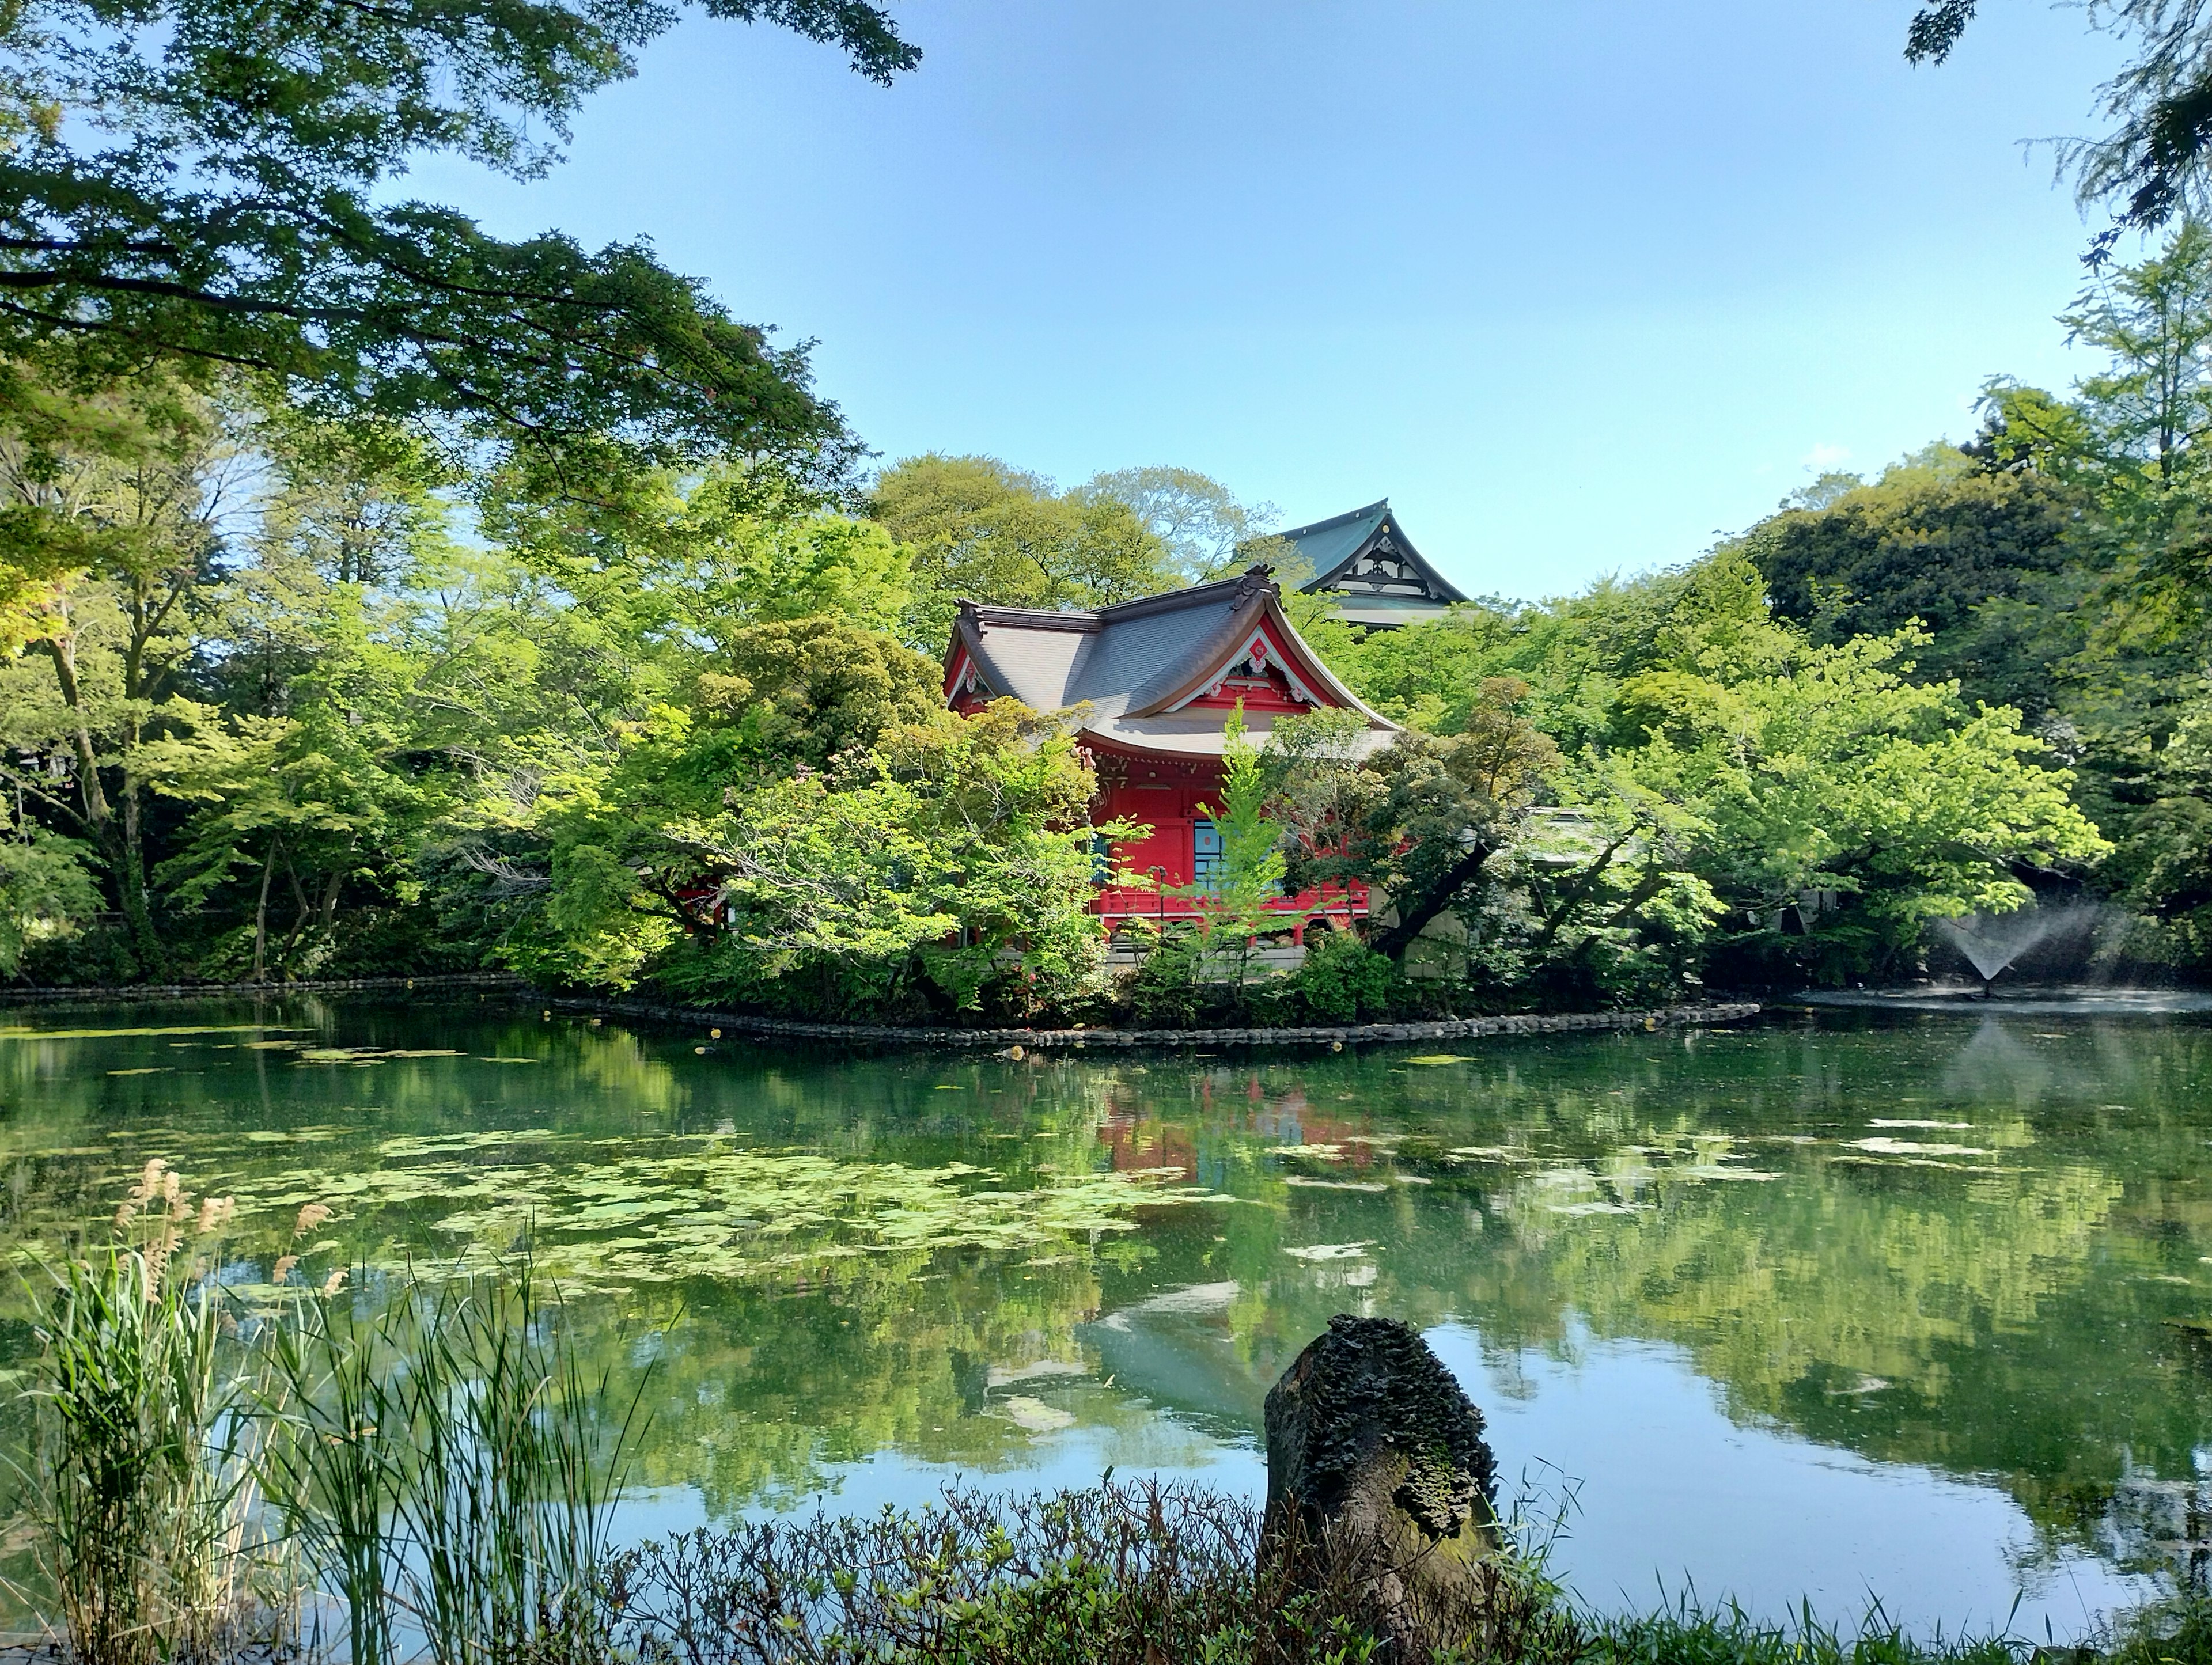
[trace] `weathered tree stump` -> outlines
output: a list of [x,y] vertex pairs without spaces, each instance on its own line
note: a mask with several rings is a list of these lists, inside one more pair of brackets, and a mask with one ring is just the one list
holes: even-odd
[[1290,1577],[1300,1587],[1332,1589],[1357,1595],[1389,1643],[1393,1659],[1413,1661],[1480,1621],[1489,1589],[1484,1565],[1499,1540],[1494,1507],[1495,1460],[1483,1436],[1484,1419],[1416,1330],[1398,1321],[1340,1315],[1300,1355],[1266,1397],[1265,1419],[1269,1480],[1261,1561],[1291,1558]]

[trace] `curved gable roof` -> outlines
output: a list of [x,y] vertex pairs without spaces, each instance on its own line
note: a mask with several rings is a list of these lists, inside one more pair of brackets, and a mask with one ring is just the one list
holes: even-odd
[[1219,714],[1181,709],[1243,658],[1256,629],[1265,627],[1281,651],[1296,662],[1299,680],[1328,704],[1361,713],[1379,745],[1396,727],[1359,700],[1302,640],[1282,608],[1279,591],[1263,565],[1235,578],[1085,612],[1017,609],[962,602],[945,657],[948,699],[961,691],[950,684],[963,655],[974,667],[978,685],[994,696],[1012,696],[1041,711],[1088,705],[1085,731],[1132,745],[1189,752],[1219,751]]
[[[1385,499],[1358,509],[1276,534],[1291,544],[1311,565],[1317,576],[1301,587],[1307,593],[1331,591],[1351,595],[1393,594],[1446,605],[1468,599],[1426,562],[1405,532]],[[1380,554],[1413,574],[1412,584],[1395,583],[1386,590],[1362,579],[1360,569],[1370,556]]]

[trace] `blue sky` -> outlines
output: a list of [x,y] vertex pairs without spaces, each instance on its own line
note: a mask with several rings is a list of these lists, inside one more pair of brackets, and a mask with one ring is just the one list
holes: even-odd
[[1948,66],[1912,70],[1899,54],[1913,0],[1650,0],[1185,2],[921,0],[896,8],[925,61],[888,91],[852,75],[835,52],[769,28],[689,20],[582,113],[565,167],[520,186],[441,163],[409,187],[463,206],[505,234],[558,226],[590,243],[643,236],[744,317],[814,341],[819,384],[886,460],[926,450],[990,453],[1072,483],[1101,470],[1163,462],[1199,468],[1297,523],[1388,496],[1423,550],[1467,590],[1534,597],[1685,559],[1760,515],[1821,465],[1869,469],[1937,435],[1966,436],[1980,382],[1997,373],[2058,385],[2081,373],[2051,319],[2077,289],[2087,227],[2028,139],[2092,131],[2090,93],[2115,56],[2075,10],[2020,0],[1987,6]]

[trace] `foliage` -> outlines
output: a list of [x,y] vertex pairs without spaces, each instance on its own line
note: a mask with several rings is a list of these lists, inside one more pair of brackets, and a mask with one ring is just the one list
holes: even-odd
[[1318,715],[1278,725],[1285,739],[1277,757],[1274,785],[1283,801],[1292,847],[1290,883],[1300,888],[1328,880],[1358,879],[1386,894],[1395,916],[1376,939],[1378,949],[1395,960],[1432,921],[1461,902],[1531,800],[1537,781],[1558,760],[1555,747],[1516,710],[1527,689],[1513,678],[1487,678],[1460,732],[1438,737],[1409,730],[1370,757],[1358,757],[1349,726]]
[[[538,820],[553,836],[553,881],[545,915],[556,936],[537,949],[544,969],[597,980],[628,980],[650,964],[666,984],[698,995],[877,1011],[912,1000],[944,1012],[969,1012],[1073,993],[1096,964],[1096,935],[1082,909],[1091,887],[1090,776],[1065,726],[1002,700],[969,720],[934,708],[905,714],[870,682],[850,741],[814,768],[801,751],[795,773],[762,771],[744,787],[732,786],[778,715],[757,716],[764,701],[737,704],[727,720],[702,723],[665,708],[626,744],[619,764],[603,778],[562,782],[546,794]],[[836,704],[797,702],[791,710],[820,723],[836,720]]]
[[[955,1488],[933,1505],[871,1516],[775,1520],[648,1545],[615,1561],[611,1580],[625,1619],[617,1643],[648,1665],[825,1665],[884,1659],[1004,1665],[1146,1665],[1161,1659],[1285,1665],[1337,1665],[1382,1656],[1376,1599],[1345,1575],[1297,1578],[1290,1554],[1261,1555],[1259,1513],[1251,1504],[1193,1486],[1112,1481],[1091,1489],[1002,1500]],[[1437,1663],[1478,1656],[1507,1665],[1571,1664],[1586,1647],[1583,1627],[1535,1565],[1503,1558],[1489,1566],[1475,1610],[1450,1616],[1466,1644],[1434,1656]]]
[[13,975],[21,964],[27,947],[72,937],[99,908],[97,887],[88,866],[88,847],[26,820],[0,840],[0,975]]
[[[426,156],[441,153],[528,179],[555,163],[571,116],[590,94],[632,72],[635,52],[675,22],[677,10],[631,0],[583,7],[551,0],[371,9],[315,7],[276,14],[254,0],[186,5],[149,0],[111,9],[40,0],[9,11],[0,37],[9,58],[0,177],[10,302],[0,354],[14,363],[42,355],[67,375],[101,386],[156,363],[198,374],[211,366],[251,366],[332,413],[433,421],[503,442],[554,447],[588,439],[636,460],[726,448],[833,472],[845,465],[845,441],[836,412],[808,392],[803,354],[776,349],[634,242],[590,253],[557,233],[513,243],[491,237],[453,209],[393,195],[392,182]],[[877,8],[842,0],[708,0],[709,15],[775,22],[842,46],[861,72],[884,82],[918,58]]]
[[1306,957],[1272,994],[1275,1021],[1321,1025],[1336,1025],[1385,1020],[1395,1014],[1399,981],[1397,971],[1388,958],[1349,931],[1309,931]]
[[1804,626],[1815,643],[1837,646],[1857,635],[1884,636],[1917,623],[1931,634],[1918,654],[1923,671],[1939,678],[1957,678],[1971,696],[2017,705],[2039,718],[2055,696],[2047,682],[2022,677],[2019,657],[1977,625],[1977,612],[1990,602],[2037,592],[2038,580],[2061,569],[2069,556],[2084,506],[2080,491],[2048,471],[1985,468],[1966,453],[1938,444],[1891,466],[1871,483],[1841,476],[1828,489],[1800,493],[1791,507],[1760,523],[1742,545],[1766,581],[1777,615]]
[[869,496],[872,512],[894,538],[914,550],[915,599],[903,629],[908,640],[937,650],[948,636],[956,604],[961,598],[1044,609],[1105,605],[1175,588],[1177,582],[1169,548],[1128,501],[1104,490],[1058,493],[1049,481],[991,458],[930,454],[905,459],[878,477]]
[[1863,975],[1911,969],[1927,920],[2020,905],[2032,895],[2023,875],[2056,881],[2086,872],[2110,848],[2069,796],[2074,777],[2045,764],[2047,747],[2009,707],[1969,706],[1954,683],[1917,679],[1915,656],[1930,638],[1911,628],[1888,637],[1850,635],[1826,647],[1769,611],[1753,554],[1824,536],[1860,507],[1856,488],[1838,487],[1822,510],[1797,507],[1688,568],[1509,615],[1479,608],[1406,629],[1366,651],[1357,670],[1370,696],[1420,708],[1451,744],[1486,733],[1502,756],[1515,756],[1516,724],[1531,724],[1559,743],[1556,754],[1521,763],[1551,793],[1546,813],[1484,836],[1475,817],[1443,796],[1430,847],[1440,854],[1456,817],[1468,874],[1449,899],[1470,933],[1469,967],[1480,983],[1552,1002],[1643,1002],[1695,984],[1711,956],[1735,980]]
[[[2130,41],[2134,54],[2096,91],[2100,109],[2114,127],[2100,137],[2068,140],[2057,148],[2062,166],[2074,173],[2081,204],[2118,204],[2114,228],[2099,237],[2092,252],[2103,254],[2124,229],[2154,230],[2179,215],[2204,210],[2212,201],[2205,179],[2206,146],[2212,135],[2206,111],[2212,103],[2212,24],[2197,7],[2172,0],[2103,0],[2089,10],[2095,27]],[[1977,12],[1978,0],[1927,0],[1909,24],[1905,56],[1913,64],[1944,62]]]
[[1274,561],[1287,588],[1314,576],[1309,569],[1292,574],[1297,558],[1291,544],[1268,536],[1267,528],[1280,513],[1272,504],[1245,505],[1224,484],[1191,470],[1169,465],[1120,470],[1096,476],[1072,494],[1082,501],[1112,501],[1127,505],[1166,550],[1178,582],[1197,584],[1220,580],[1258,559]]
[[40,1422],[32,1492],[39,1563],[56,1593],[71,1656],[91,1665],[144,1665],[176,1657],[204,1658],[241,1644],[254,1599],[244,1438],[233,1381],[218,1363],[223,1315],[216,1291],[205,1283],[214,1234],[231,1216],[228,1198],[194,1204],[174,1172],[154,1160],[116,1212],[112,1239],[46,1268],[39,1297],[39,1353],[32,1389]]
[[1288,861],[1280,847],[1286,829],[1268,816],[1270,788],[1261,765],[1261,749],[1251,744],[1246,734],[1241,702],[1223,727],[1222,783],[1210,816],[1222,842],[1218,870],[1206,890],[1193,892],[1200,907],[1196,923],[1203,945],[1201,959],[1209,973],[1242,984],[1252,942],[1261,933],[1279,924],[1268,904],[1280,896]]

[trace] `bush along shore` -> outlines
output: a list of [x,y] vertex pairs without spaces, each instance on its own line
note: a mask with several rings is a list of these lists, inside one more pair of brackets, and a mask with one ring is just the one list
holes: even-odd
[[[1299,1521],[1196,1486],[1118,1482],[1028,1497],[954,1488],[917,1507],[754,1522],[626,1547],[613,1539],[613,1512],[649,1419],[650,1369],[625,1387],[584,1365],[562,1303],[522,1259],[484,1274],[337,1273],[310,1286],[288,1254],[262,1283],[222,1277],[227,1202],[191,1197],[175,1172],[151,1162],[108,1225],[35,1273],[27,1543],[32,1574],[10,1591],[42,1627],[21,1638],[21,1653],[97,1665],[215,1665],[276,1659],[440,1665],[1121,1665],[1493,1662],[1509,1665],[2023,1665],[2053,1654],[2149,1665],[2212,1662],[2212,1607],[2186,1595],[2106,1625],[2079,1648],[2055,1649],[2004,1634],[1915,1637],[1871,1609],[1857,1627],[1822,1625],[1808,1608],[1784,1624],[1686,1600],[1652,1613],[1600,1613],[1580,1605],[1548,1571],[1547,1534],[1510,1518],[1472,1569],[1462,1601],[1413,1648],[1404,1643],[1405,1594],[1363,1548],[1304,1536]],[[306,1244],[331,1214],[315,1203],[301,1210],[295,1240]]]

